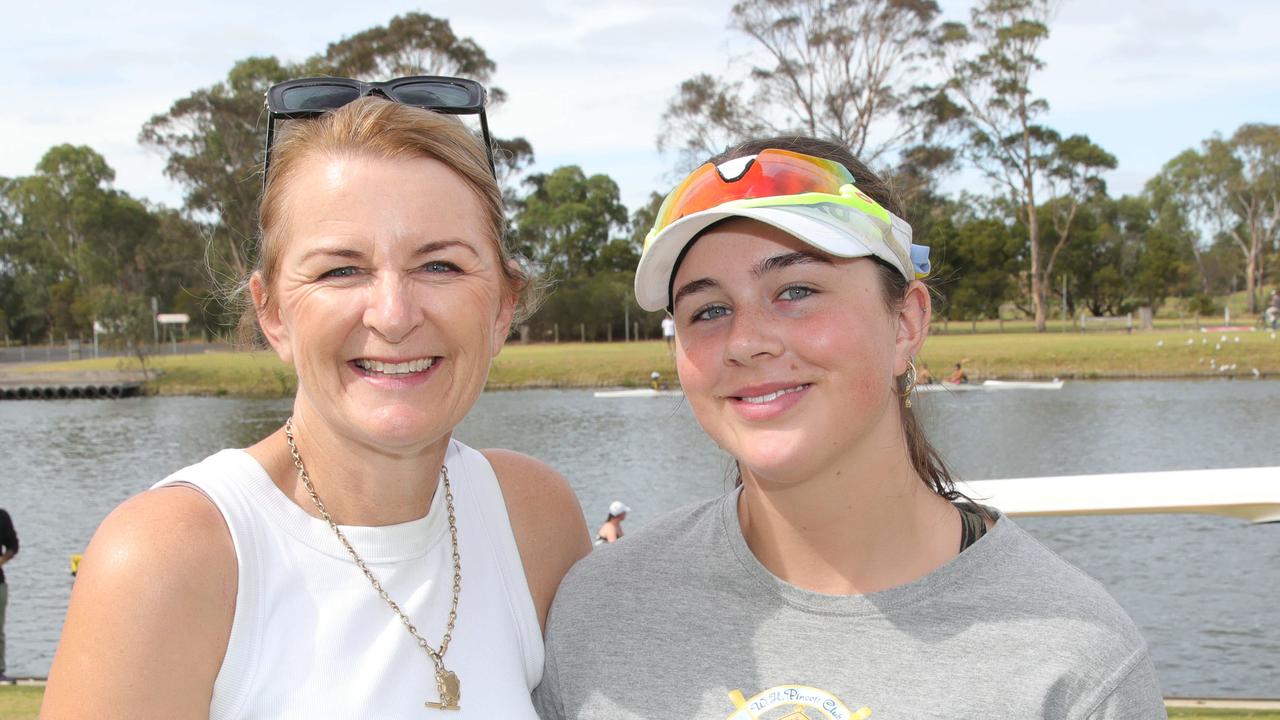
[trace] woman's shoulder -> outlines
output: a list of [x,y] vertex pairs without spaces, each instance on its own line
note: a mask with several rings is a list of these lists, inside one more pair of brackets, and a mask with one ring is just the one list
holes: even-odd
[[233,477],[227,470],[233,463],[242,467],[255,462],[242,451],[225,450],[176,472],[152,487],[124,501],[107,515],[94,534],[79,567],[76,590],[80,594],[126,592],[135,597],[146,596],[147,603],[221,615],[225,609],[234,608],[238,566],[232,535],[222,511],[205,491],[205,479]]
[[[51,672],[45,707],[49,717],[85,716],[84,708],[131,707],[152,709],[155,716],[187,715],[192,708],[208,707],[211,689],[230,635],[237,591],[237,565],[231,537],[218,509],[194,488],[178,486],[148,490],[122,503],[105,518],[86,550],[72,592],[62,636]],[[157,683],[170,689],[159,698],[152,691]],[[103,648],[109,648],[113,662],[102,665]],[[128,680],[146,676],[156,681],[139,685]]]
[[[82,570],[145,579],[156,588],[202,582],[215,585],[228,579],[234,583],[236,572],[235,553],[229,530],[222,514],[210,499],[196,488],[182,485],[168,485],[147,490],[125,501],[106,517],[93,537],[81,566]],[[175,582],[163,582],[168,577]]]
[[[557,588],[568,569],[591,549],[586,526],[577,497],[563,476],[545,463],[518,452],[501,449],[486,449],[479,452],[492,468],[500,489],[520,558],[541,625],[545,628],[545,618]],[[462,445],[463,452],[475,452]]]
[[503,449],[484,449],[477,452],[491,465],[514,524],[517,517],[533,522],[538,527],[561,527],[566,519],[576,518],[582,526],[582,534],[585,539],[585,525],[576,496],[564,476],[545,463],[522,453]]
[[[179,606],[233,607],[238,571],[235,549],[228,524],[216,503],[197,486],[184,481],[189,478],[214,475],[213,469],[230,461],[232,451],[224,451],[177,472],[156,485],[124,501],[107,515],[92,537],[79,568],[76,589],[85,593],[108,592],[133,587],[132,594],[146,594],[149,602],[170,607]],[[208,598],[218,598],[218,603],[209,603]]]

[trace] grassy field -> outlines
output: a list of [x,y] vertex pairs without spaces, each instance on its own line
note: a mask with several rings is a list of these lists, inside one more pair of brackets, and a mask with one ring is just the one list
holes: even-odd
[[43,686],[20,686],[0,685],[0,720],[35,720],[38,716],[40,705],[44,690]]
[[[0,686],[0,720],[33,720],[37,718],[44,688],[40,686]],[[1226,718],[1244,720],[1280,720],[1280,711],[1270,710],[1219,710],[1203,708],[1169,708],[1169,717],[1181,720],[1205,720]]]
[[[1051,332],[1040,334],[1025,332],[987,333],[953,332],[931,336],[920,358],[938,378],[946,374],[954,362],[963,361],[971,379],[1010,378],[1114,379],[1165,377],[1232,377],[1252,380],[1255,367],[1260,376],[1280,377],[1280,336],[1269,331],[1209,332],[1175,328],[1140,332]],[[640,386],[647,384],[650,371],[657,370],[674,383],[675,363],[660,340],[629,343],[577,343],[510,345],[496,359],[488,382],[488,389],[558,387]],[[268,352],[229,352],[154,357],[154,366],[163,372],[149,384],[149,392],[165,395],[221,395],[274,397],[288,396],[296,390],[293,372]],[[109,359],[15,366],[9,373],[137,369],[135,360]]]

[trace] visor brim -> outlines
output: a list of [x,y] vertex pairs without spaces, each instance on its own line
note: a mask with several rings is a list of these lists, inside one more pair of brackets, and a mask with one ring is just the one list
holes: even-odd
[[637,267],[634,287],[638,305],[649,312],[667,309],[672,272],[684,248],[700,233],[713,224],[726,219],[740,217],[758,221],[776,228],[830,255],[845,258],[872,256],[882,258],[909,279],[913,277],[903,268],[901,259],[888,247],[882,230],[869,218],[859,213],[847,215],[837,220],[816,206],[777,206],[750,208],[712,209],[689,215],[663,229],[644,252]]

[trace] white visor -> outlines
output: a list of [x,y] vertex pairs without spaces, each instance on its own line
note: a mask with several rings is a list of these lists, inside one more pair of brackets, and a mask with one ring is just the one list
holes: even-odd
[[782,205],[762,207],[727,207],[723,205],[686,216],[666,227],[646,246],[638,265],[635,278],[635,292],[638,303],[644,310],[657,311],[668,307],[671,282],[676,263],[691,240],[712,224],[730,218],[740,217],[755,220],[777,228],[822,251],[837,257],[850,258],[872,256],[882,259],[900,272],[909,282],[929,272],[928,247],[912,245],[911,226],[892,214],[892,228],[884,228],[881,221],[846,205],[832,202],[809,205]]

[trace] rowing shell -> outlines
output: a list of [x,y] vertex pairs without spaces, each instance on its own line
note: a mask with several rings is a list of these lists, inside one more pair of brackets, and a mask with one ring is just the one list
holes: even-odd
[[914,392],[920,393],[943,392],[949,393],[954,392],[970,392],[984,389],[982,385],[972,384],[936,383],[929,383],[931,384],[915,385]]
[[982,386],[988,389],[1026,389],[1049,390],[1061,390],[1064,384],[1063,380],[1055,378],[1053,381],[1020,381],[998,380],[985,380]]
[[1133,513],[1208,513],[1238,518],[1255,523],[1280,522],[1280,467],[1247,468],[1128,473],[957,482],[957,488],[976,501],[993,506],[1012,516],[1128,514]]
[[915,386],[915,392],[943,392],[947,393],[960,392],[968,392],[982,390],[1061,390],[1066,381],[1058,379],[1050,381],[1023,381],[987,380],[980,384],[972,384],[934,383]]
[[607,391],[597,391],[593,393],[594,397],[599,398],[642,398],[665,397],[674,397],[683,396],[683,392],[678,390],[656,390],[649,388],[641,388],[639,389],[634,389]]

